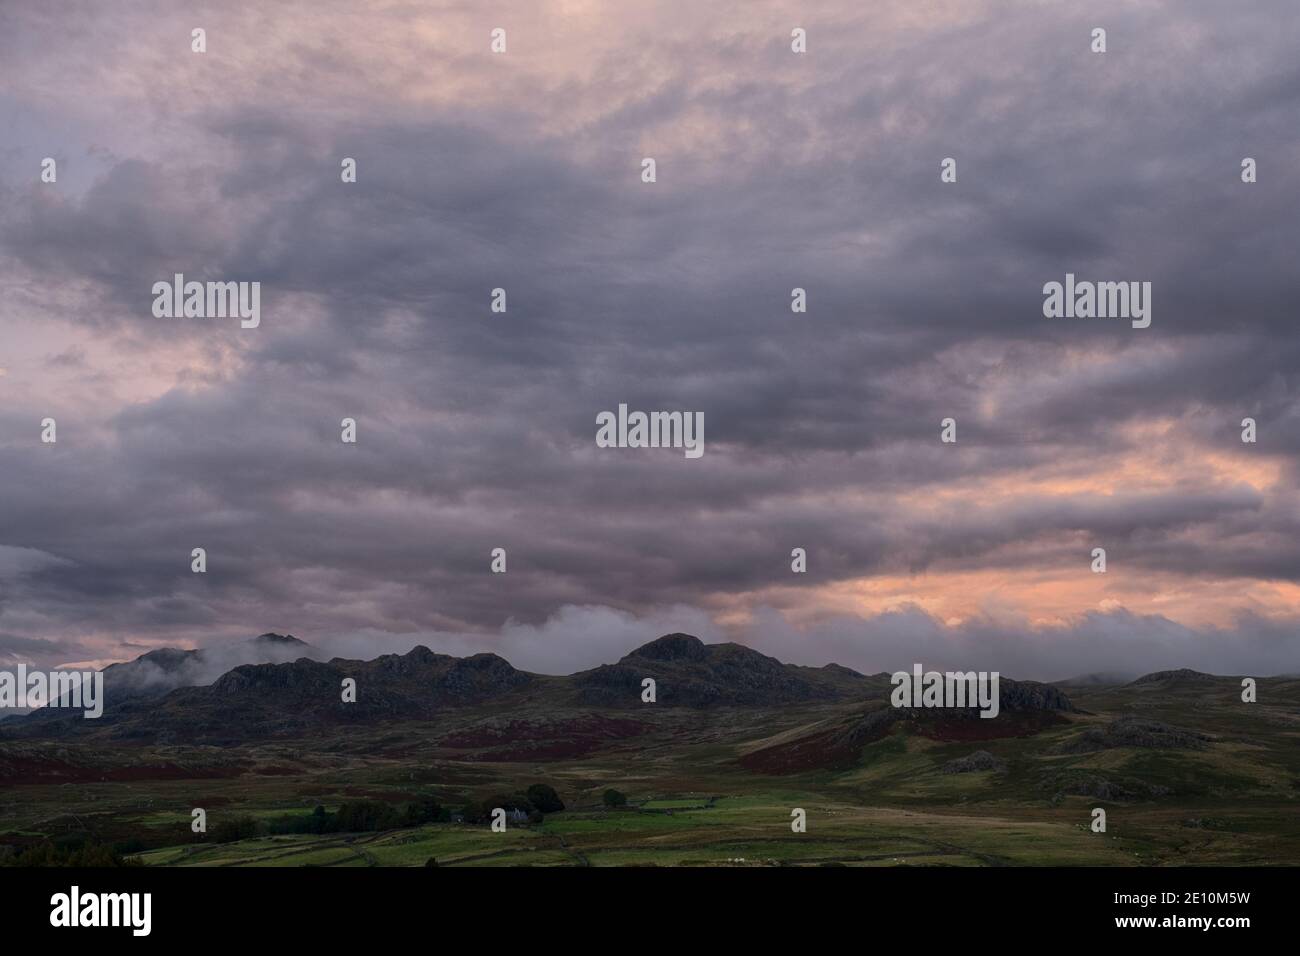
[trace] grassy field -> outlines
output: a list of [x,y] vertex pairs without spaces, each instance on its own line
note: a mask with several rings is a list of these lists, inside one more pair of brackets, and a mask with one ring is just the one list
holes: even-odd
[[[1023,808],[1014,814],[996,815],[972,807],[964,810],[861,806],[807,793],[785,791],[719,797],[706,807],[690,797],[659,796],[631,809],[578,808],[547,816],[542,824],[511,826],[499,834],[482,825],[438,824],[371,834],[267,837],[220,845],[188,843],[142,853],[139,858],[148,865],[422,866],[432,857],[440,866],[557,865],[623,866],[628,865],[945,865],[949,866],[1062,865],[1263,864],[1284,862],[1297,846],[1294,832],[1279,846],[1277,812],[1294,813],[1294,807],[1258,808],[1221,818],[1213,830],[1183,827],[1178,813],[1152,806],[1114,812],[1107,833],[1093,833],[1088,826],[1090,801],[1076,799],[1054,808]],[[807,832],[792,832],[789,812],[796,806],[807,811]]]

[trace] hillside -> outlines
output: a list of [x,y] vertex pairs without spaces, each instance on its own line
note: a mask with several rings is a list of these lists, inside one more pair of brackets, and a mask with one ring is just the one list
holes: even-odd
[[[865,676],[842,667],[795,667],[737,645],[709,645],[676,633],[651,642],[611,664],[563,678],[526,673],[491,653],[459,659],[420,648],[370,661],[335,660],[239,665],[211,683],[111,704],[103,720],[14,718],[0,728],[0,853],[50,840],[130,845],[158,864],[422,864],[430,855],[454,865],[778,862],[790,864],[919,865],[1263,863],[1300,860],[1300,680],[1261,677],[1258,704],[1242,703],[1239,678],[1176,673],[1121,684],[1051,685],[1002,678],[999,715],[890,707],[888,675]],[[556,787],[568,809],[503,835],[449,822],[370,835],[277,836],[270,823],[359,801],[401,806],[428,799],[455,808],[521,791],[537,781]],[[258,837],[225,844],[189,831],[190,810],[205,806],[211,825],[243,819]],[[610,814],[600,796],[612,786],[628,794],[630,809]],[[795,838],[788,827],[791,806],[808,810],[808,833]],[[1106,807],[1111,829],[1104,837],[1088,831],[1091,810]],[[641,704],[641,679],[656,679],[659,702]],[[357,680],[357,703],[341,703],[341,681]]]

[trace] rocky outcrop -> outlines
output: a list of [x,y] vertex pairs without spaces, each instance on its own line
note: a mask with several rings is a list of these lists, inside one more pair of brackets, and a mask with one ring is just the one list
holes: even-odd
[[1200,750],[1206,747],[1211,738],[1207,735],[1197,732],[1173,727],[1155,720],[1130,715],[1122,717],[1102,727],[1090,727],[1078,736],[1061,744],[1055,749],[1055,753],[1070,754],[1094,752],[1107,749],[1122,748]]
[[985,750],[978,750],[967,756],[949,761],[940,769],[943,774],[958,774],[983,771],[1001,771],[1005,769],[1005,763]]

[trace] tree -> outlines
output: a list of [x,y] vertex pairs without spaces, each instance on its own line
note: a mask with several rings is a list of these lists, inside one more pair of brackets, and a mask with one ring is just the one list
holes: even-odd
[[251,816],[246,815],[220,821],[212,828],[211,835],[212,842],[219,843],[235,842],[256,837],[259,832],[258,821]]
[[536,783],[528,788],[526,795],[530,803],[538,810],[544,813],[550,813],[563,811],[565,806],[554,788],[546,784]]
[[109,846],[89,843],[80,846],[62,848],[47,840],[40,844],[17,851],[0,855],[0,866],[104,868],[143,865],[137,857],[124,857]]
[[393,829],[401,825],[402,819],[398,812],[390,805],[376,800],[363,800],[343,803],[333,820],[332,830],[336,832],[369,832],[381,830]]
[[407,805],[403,818],[405,826],[418,826],[426,823],[439,822],[446,819],[448,815],[437,801],[431,798],[424,799]]
[[622,793],[612,788],[606,790],[603,795],[603,802],[606,807],[615,808],[626,806],[627,801],[627,797]]
[[[522,793],[512,795],[499,795],[482,801],[477,812],[477,822],[489,822],[492,818],[493,811],[497,808],[501,808],[507,811],[518,810],[528,814],[534,810],[532,803]],[[467,817],[467,822],[473,822]]]

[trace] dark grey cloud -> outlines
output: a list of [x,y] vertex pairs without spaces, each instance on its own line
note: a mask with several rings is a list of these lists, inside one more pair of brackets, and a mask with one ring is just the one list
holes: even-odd
[[35,661],[43,664],[66,660],[75,655],[77,650],[76,646],[67,642],[37,638],[31,638],[10,634],[0,634],[0,665],[20,662]]
[[[667,35],[628,43],[627,56],[647,67],[645,92],[594,110],[602,89],[622,86],[622,63],[601,60],[587,83],[558,82],[584,120],[563,134],[548,130],[545,98],[374,110],[321,95],[288,112],[274,88],[256,97],[191,78],[201,102],[175,148],[128,154],[86,141],[105,170],[80,193],[0,179],[0,255],[33,301],[62,288],[79,342],[45,349],[31,379],[50,386],[0,410],[0,473],[6,475],[1,544],[56,556],[0,580],[1,626],[39,641],[69,633],[155,641],[276,628],[339,635],[482,634],[557,620],[572,606],[648,616],[668,607],[718,608],[774,586],[815,588],[871,575],[1081,568],[1098,541],[1134,573],[1300,584],[1295,453],[1300,450],[1300,347],[1294,335],[1299,198],[1290,171],[1300,150],[1296,23],[1280,2],[1233,10],[1193,3],[990,12],[871,36],[852,10],[825,16],[856,26],[796,63],[783,43],[738,33],[715,45]],[[705,412],[706,457],[595,450],[595,414],[620,404]],[[152,318],[150,286],[174,274],[262,282],[262,327]],[[1151,280],[1154,324],[1043,319],[1041,285],[1072,271],[1084,278]],[[1140,427],[1168,421],[1169,471],[1119,493],[1025,485],[1027,477],[1144,462],[1155,452]],[[56,371],[92,395],[119,379],[110,350],[152,356],[176,386],[102,407],[56,392]],[[349,46],[329,50],[308,38],[286,54],[285,81],[334,82],[357,62]],[[10,24],[55,59],[73,47],[54,22],[31,14]],[[1280,472],[1268,488],[1221,477],[1197,456]],[[67,403],[56,448],[34,445],[34,423],[59,400]],[[177,127],[177,106],[151,99],[127,125]],[[1010,658],[1042,669],[1076,657],[1082,639],[1051,641],[1056,658]],[[1107,627],[1130,627],[1154,648],[1165,624],[1108,616]],[[790,580],[788,551],[800,545],[817,554],[808,578]],[[1170,623],[1191,653],[1214,660],[1201,630]],[[84,109],[53,94],[41,103],[53,124]],[[1086,53],[1093,19],[1110,29],[1110,54]],[[1260,161],[1260,182],[1241,184],[1237,165],[1246,154]],[[658,157],[660,183],[638,182],[641,155]],[[509,574],[488,574],[488,551],[508,548]],[[939,420],[959,420],[958,446],[938,444]],[[1242,416],[1260,420],[1259,445],[1239,443]],[[337,441],[342,416],[359,420],[357,447]],[[359,183],[339,183],[339,157],[358,158]],[[958,157],[958,185],[937,182],[942,157]],[[190,574],[189,549],[208,548],[210,573]],[[791,287],[808,289],[810,313],[790,314]],[[175,371],[183,350],[206,356],[194,372]],[[495,286],[509,294],[507,315],[487,311]],[[364,71],[351,77],[358,101],[368,93]],[[966,636],[994,647],[993,628]],[[127,5],[128,21],[155,8]]]

